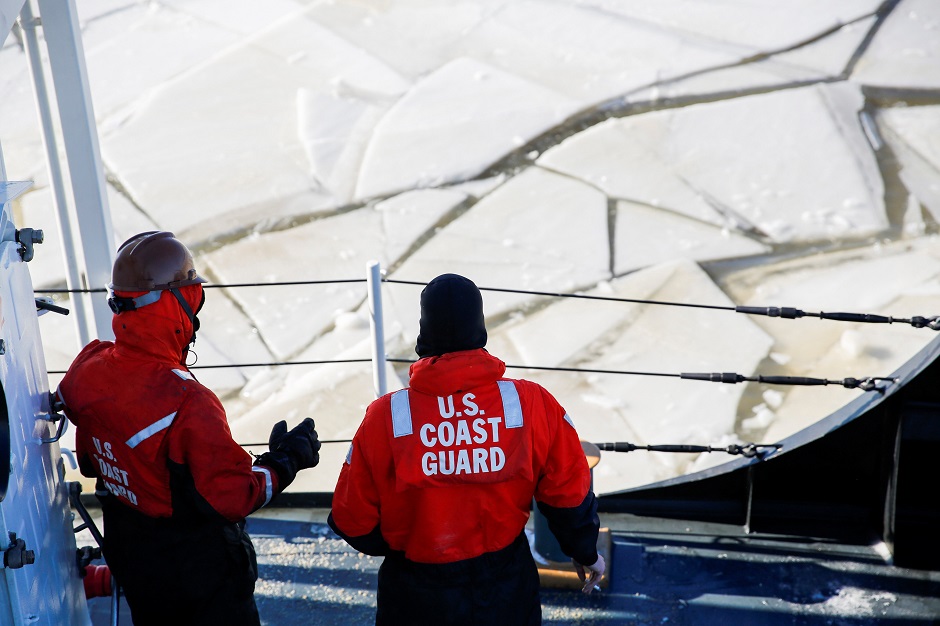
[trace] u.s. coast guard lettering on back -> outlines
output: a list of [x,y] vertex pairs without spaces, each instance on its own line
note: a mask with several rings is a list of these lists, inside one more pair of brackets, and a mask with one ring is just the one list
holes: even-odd
[[[436,398],[440,421],[436,420],[422,424],[416,431],[422,445],[428,450],[421,455],[421,471],[426,476],[445,475],[480,474],[500,471],[506,465],[506,454],[500,444],[504,429],[522,426],[523,420],[517,392],[510,381],[500,381],[500,391],[503,411],[503,415],[488,415],[477,403],[475,393],[440,396]],[[414,434],[408,390],[401,390],[394,393],[391,398],[393,433],[396,438]]]

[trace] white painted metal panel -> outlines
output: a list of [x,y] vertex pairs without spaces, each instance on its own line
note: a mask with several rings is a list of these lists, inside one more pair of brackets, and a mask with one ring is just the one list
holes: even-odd
[[60,450],[57,443],[42,443],[40,439],[53,435],[54,427],[48,418],[48,383],[32,286],[27,264],[21,260],[17,244],[10,235],[16,232],[8,214],[9,203],[1,204],[0,231],[4,235],[0,245],[0,337],[4,342],[0,359],[0,383],[3,387],[10,424],[11,472],[6,496],[0,504],[0,548],[9,545],[9,533],[14,532],[35,554],[35,562],[18,569],[0,569],[0,602],[0,621],[5,624],[39,626],[73,625],[88,626],[90,621],[76,562],[76,547],[66,487],[62,479]]

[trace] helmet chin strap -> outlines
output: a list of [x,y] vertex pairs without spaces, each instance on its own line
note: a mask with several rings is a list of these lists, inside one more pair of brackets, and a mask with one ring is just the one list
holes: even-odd
[[[162,294],[162,290],[154,290],[135,298],[112,296],[108,301],[110,307],[116,315],[127,311],[133,311],[158,301]],[[194,312],[178,288],[172,286],[169,290],[178,302],[189,320],[193,329],[192,335],[188,343],[193,345],[196,340],[196,333],[199,329],[200,323],[196,314],[203,306],[205,302],[205,292],[202,292],[202,297],[196,312]]]
[[135,298],[120,297],[115,295],[108,299],[109,306],[114,313],[118,314],[123,312],[136,310],[145,306],[156,302],[160,299],[162,292],[158,290],[154,290]]
[[[196,332],[199,328],[199,321],[186,300],[185,299],[178,288],[170,288],[169,290],[179,303],[190,322],[193,328],[193,333],[189,343],[194,345],[196,338]],[[203,298],[199,306],[200,310],[205,299],[205,295],[203,292]]]

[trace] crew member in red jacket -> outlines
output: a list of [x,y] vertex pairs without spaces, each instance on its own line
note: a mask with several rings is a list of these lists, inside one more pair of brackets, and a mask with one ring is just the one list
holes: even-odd
[[505,364],[484,350],[487,338],[480,291],[473,282],[459,275],[444,274],[431,281],[422,292],[420,327],[416,350],[421,359],[410,367],[410,387],[383,396],[371,404],[355,436],[336,485],[329,525],[353,547],[366,554],[386,556],[379,570],[376,625],[441,624],[539,624],[541,620],[538,573],[524,531],[534,497],[563,551],[575,561],[588,594],[603,574],[606,565],[596,549],[599,521],[587,462],[571,419],[551,394],[534,382],[504,378]]
[[199,326],[198,313],[204,301],[203,280],[196,272],[190,251],[169,232],[144,232],[128,240],[119,248],[110,283],[115,342],[94,340],[82,350],[59,385],[57,395],[69,420],[76,425],[76,450],[83,475],[96,478],[104,517],[104,557],[126,596],[135,626],[204,624],[255,625],[261,624],[253,596],[257,568],[253,546],[244,530],[245,516],[261,507],[289,485],[298,471],[318,464],[320,443],[310,417],[289,432],[283,420],[271,431],[270,450],[254,461],[232,438],[222,404],[212,392],[197,381],[184,362]]

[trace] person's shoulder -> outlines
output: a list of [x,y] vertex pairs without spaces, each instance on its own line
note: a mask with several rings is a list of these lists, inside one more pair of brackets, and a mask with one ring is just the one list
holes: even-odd
[[172,389],[171,395],[175,396],[178,409],[178,417],[183,419],[192,424],[192,419],[201,424],[207,421],[222,421],[227,423],[227,415],[221,401],[215,393],[196,379],[186,368],[180,367],[166,369],[164,374],[166,390]]
[[87,359],[94,355],[110,350],[114,347],[114,343],[110,341],[103,341],[96,339],[94,339],[82,348],[72,363],[77,363]]
[[392,397],[403,392],[409,392],[411,388],[405,387],[387,393],[371,401],[366,410],[357,432],[362,433],[370,433],[366,436],[373,437],[379,437],[384,436],[391,432],[392,416]]
[[551,397],[551,393],[547,389],[537,382],[525,379],[511,378],[503,378],[499,380],[512,382],[520,393],[546,395]]
[[72,361],[66,374],[63,380],[68,379],[70,380],[76,376],[81,376],[87,368],[88,364],[94,362],[97,357],[103,353],[109,351],[114,345],[112,342],[95,339],[83,347]]
[[167,384],[175,388],[179,394],[185,396],[192,401],[197,401],[201,400],[215,403],[219,403],[217,396],[209,388],[204,385],[186,368],[181,366],[171,367],[164,368],[163,376]]
[[371,401],[367,406],[363,422],[383,419],[386,415],[390,414],[392,398],[394,395],[403,391],[408,391],[408,387],[391,391]]
[[546,407],[553,406],[560,407],[560,403],[550,391],[537,382],[525,379],[512,379],[504,378],[504,380],[513,382],[523,404],[538,403]]

